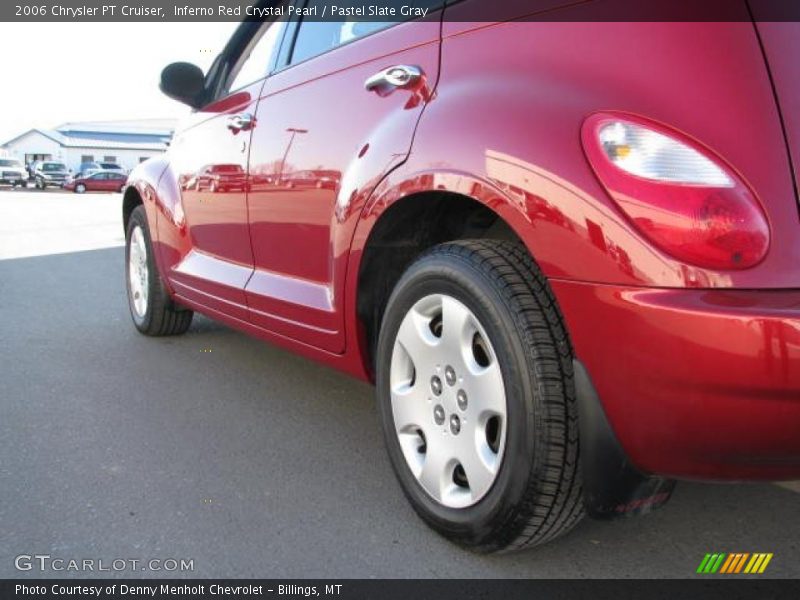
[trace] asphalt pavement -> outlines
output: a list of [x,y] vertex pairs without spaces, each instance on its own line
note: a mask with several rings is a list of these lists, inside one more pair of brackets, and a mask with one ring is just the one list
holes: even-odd
[[[437,577],[691,577],[707,552],[774,552],[766,577],[800,577],[800,489],[795,485],[710,485],[682,483],[666,508],[644,518],[610,522],[585,521],[568,536],[540,548],[510,555],[482,556],[457,548],[432,532],[415,516],[395,481],[384,450],[370,386],[197,316],[189,332],[181,337],[148,339],[134,331],[126,303],[118,194],[82,195],[0,191],[0,364],[0,577],[94,576],[273,577],[278,578]],[[193,571],[141,571],[141,566],[110,572],[17,570],[14,559],[21,555],[47,555],[67,561],[160,560],[192,560]],[[97,250],[82,249],[88,238]],[[15,240],[25,247],[15,253]]]

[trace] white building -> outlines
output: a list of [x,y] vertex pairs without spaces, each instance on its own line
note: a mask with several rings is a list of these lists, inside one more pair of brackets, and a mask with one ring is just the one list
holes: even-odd
[[53,129],[32,129],[8,141],[0,146],[7,154],[20,159],[26,164],[38,160],[51,160],[64,162],[73,172],[77,172],[81,163],[97,161],[117,163],[128,171],[148,158],[165,152],[177,122],[170,119],[153,119],[149,120],[132,120],[65,123]]

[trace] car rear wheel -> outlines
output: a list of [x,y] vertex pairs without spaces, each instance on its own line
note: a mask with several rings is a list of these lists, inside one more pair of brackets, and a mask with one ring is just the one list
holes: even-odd
[[162,336],[182,334],[189,328],[193,315],[192,311],[176,305],[169,295],[157,270],[148,224],[144,207],[140,205],[133,210],[129,220],[126,236],[126,280],[130,312],[135,326],[141,333],[151,336]]
[[485,552],[509,550],[540,544],[569,531],[584,515],[578,456],[578,434],[571,348],[551,291],[523,246],[512,242],[471,240],[437,246],[414,263],[401,278],[387,304],[376,353],[377,394],[382,425],[391,463],[404,491],[417,513],[435,530],[457,543]]
[[86,187],[84,184],[80,183],[75,186],[75,192],[81,194],[85,193],[86,191]]

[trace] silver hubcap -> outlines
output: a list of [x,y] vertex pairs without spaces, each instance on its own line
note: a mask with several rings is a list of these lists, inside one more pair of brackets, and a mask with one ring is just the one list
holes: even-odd
[[147,306],[149,284],[149,278],[147,262],[147,252],[144,235],[141,227],[137,225],[133,230],[130,240],[129,259],[129,291],[133,308],[138,317],[144,317]]
[[474,314],[462,303],[451,296],[437,294],[424,297],[418,301],[405,316],[398,330],[392,354],[390,370],[391,399],[395,430],[408,466],[425,491],[438,502],[448,507],[461,508],[475,504],[489,491],[497,476],[503,457],[506,427],[506,399],[503,380],[497,358],[484,329]]

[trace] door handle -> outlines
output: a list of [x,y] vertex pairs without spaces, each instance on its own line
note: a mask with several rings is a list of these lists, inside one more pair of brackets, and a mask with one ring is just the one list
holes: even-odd
[[415,87],[424,77],[424,73],[420,67],[412,65],[396,65],[383,70],[368,78],[365,82],[365,89],[368,91],[374,91],[381,97],[389,95],[397,89],[407,89]]
[[227,118],[227,127],[235,134],[241,131],[247,131],[252,129],[255,124],[255,117],[249,113],[240,113]]

